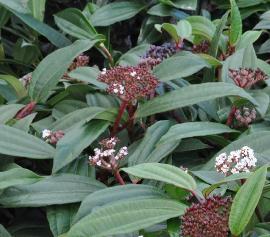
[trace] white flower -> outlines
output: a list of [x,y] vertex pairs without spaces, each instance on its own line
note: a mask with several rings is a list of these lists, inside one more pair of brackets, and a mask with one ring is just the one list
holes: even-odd
[[42,132],[42,138],[46,139],[47,138],[51,136],[52,132],[49,130],[48,129],[44,129]]
[[106,68],[103,68],[101,73],[102,75],[106,74],[107,71]]
[[135,77],[137,73],[135,72],[137,71],[134,71],[129,74],[133,77]]

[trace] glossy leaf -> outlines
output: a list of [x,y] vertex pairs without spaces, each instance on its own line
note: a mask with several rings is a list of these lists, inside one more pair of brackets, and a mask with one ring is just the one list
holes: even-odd
[[230,0],[231,8],[230,19],[231,17],[231,24],[229,34],[229,41],[232,46],[236,45],[240,39],[242,34],[242,21],[240,12],[236,3],[235,0]]
[[147,179],[151,179],[175,185],[175,186],[188,190],[195,190],[196,188],[196,184],[195,180],[191,176],[181,169],[171,165],[166,164],[154,163],[144,163],[146,164],[141,164],[134,166],[126,168],[122,168],[122,170],[136,177]]
[[4,124],[14,117],[17,113],[20,110],[25,106],[18,104],[11,104],[9,105],[4,105],[0,106],[0,124]]
[[241,234],[251,218],[260,199],[262,193],[266,178],[267,171],[267,167],[263,166],[256,171],[251,175],[249,177],[243,185],[239,190],[234,198],[230,213],[229,220],[229,226],[232,233],[237,236]]
[[196,85],[192,85],[182,88],[173,91],[165,94],[165,95],[157,97],[145,103],[138,108],[135,115],[137,118],[141,117],[145,117],[150,115],[167,111],[195,104],[201,102],[206,101],[217,98],[221,98],[227,96],[235,96],[233,97],[239,96],[248,100],[254,104],[258,103],[246,92],[242,89],[232,84],[226,83],[218,82],[216,83],[205,83]]

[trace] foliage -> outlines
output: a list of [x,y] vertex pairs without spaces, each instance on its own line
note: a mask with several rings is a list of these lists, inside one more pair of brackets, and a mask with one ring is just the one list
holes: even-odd
[[[214,0],[210,1],[188,0],[120,1],[100,0],[92,1],[0,0],[0,224],[0,237],[50,237],[139,237],[175,237],[216,236],[249,237],[270,236],[270,188],[269,176],[270,154],[270,96],[270,68],[268,58],[270,50],[269,28],[270,2],[265,0]],[[217,226],[202,226],[213,221]]]

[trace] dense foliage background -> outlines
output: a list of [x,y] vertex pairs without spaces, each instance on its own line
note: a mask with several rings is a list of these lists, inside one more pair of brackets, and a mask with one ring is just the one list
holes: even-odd
[[125,237],[177,237],[224,237],[228,236],[261,237],[270,237],[270,185],[269,181],[270,147],[270,85],[269,81],[270,71],[269,58],[270,0],[168,0],[139,1],[79,0],[0,0],[0,237],[106,237],[110,236]]

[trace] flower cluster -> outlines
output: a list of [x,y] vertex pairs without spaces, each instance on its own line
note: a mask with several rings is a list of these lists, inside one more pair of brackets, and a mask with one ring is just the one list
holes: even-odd
[[111,137],[113,138],[104,139],[100,142],[98,143],[101,145],[101,149],[97,148],[94,149],[95,154],[93,156],[89,156],[89,163],[93,166],[98,166],[104,169],[112,171],[118,168],[118,162],[128,155],[128,151],[126,146],[123,147],[119,149],[117,153],[116,152],[115,147],[116,145],[119,141],[119,139],[115,137]]
[[58,141],[64,136],[64,132],[61,130],[59,130],[54,132],[50,130],[46,129],[45,128],[42,132],[42,138],[46,140],[45,141],[51,144],[57,144]]
[[220,154],[216,159],[215,167],[218,173],[219,172],[224,174],[227,176],[231,174],[239,173],[244,172],[250,172],[250,170],[256,167],[256,164],[257,160],[254,154],[254,152],[250,147],[246,146],[245,146],[240,149],[241,150],[231,151],[228,157],[226,153],[224,153]]
[[203,53],[207,54],[209,50],[210,46],[210,42],[206,40],[204,40],[199,43],[200,44],[193,45],[192,51],[194,52],[192,53]]
[[255,108],[251,108],[253,109],[243,106],[245,107],[236,109],[235,114],[234,112],[235,119],[236,119],[238,123],[237,125],[240,127],[248,127],[249,124],[256,120],[256,110]]
[[220,60],[223,61],[225,60],[230,56],[235,53],[235,46],[228,45],[227,50],[225,53],[221,53],[219,57]]
[[182,46],[178,46],[174,43],[170,43],[168,42],[161,45],[162,46],[151,45],[150,47],[142,57],[140,61],[138,66],[141,67],[145,68],[149,70],[152,70],[154,66],[158,65],[159,64],[165,59],[172,56],[173,55],[179,51]]
[[193,204],[187,209],[185,214],[182,217],[182,224],[181,228],[183,237],[227,237],[229,231],[228,224],[229,212],[232,201],[231,197],[227,197],[223,198],[219,196],[213,196],[215,197],[210,197],[206,199],[201,203]]
[[25,88],[29,88],[27,87],[29,86],[32,79],[32,72],[29,73],[25,75],[21,78],[19,78],[19,80]]
[[76,57],[72,64],[69,66],[68,71],[69,72],[76,69],[76,68],[88,65],[89,63],[89,57],[85,55],[81,54],[80,55]]
[[145,97],[150,94],[154,91],[158,84],[156,77],[152,75],[149,71],[144,68],[137,67],[131,66],[117,66],[110,70],[103,69],[101,73],[98,78],[98,80],[107,84],[108,85],[107,89],[108,93],[118,96],[121,100],[125,101],[132,102],[137,99]]
[[240,68],[238,69],[229,69],[229,77],[234,81],[236,85],[242,88],[249,89],[255,84],[260,81],[264,81],[264,80],[268,79],[267,75],[262,71],[258,68],[256,70],[248,68]]

